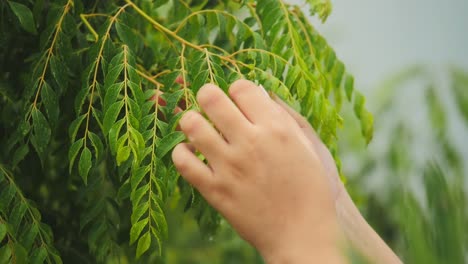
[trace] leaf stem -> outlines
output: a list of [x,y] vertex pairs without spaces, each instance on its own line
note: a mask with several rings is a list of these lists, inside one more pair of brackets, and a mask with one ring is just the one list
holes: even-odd
[[185,49],[186,47],[183,43],[182,45],[182,49],[180,57],[181,64],[181,68],[182,78],[185,100],[186,107],[188,110],[190,103],[188,95],[188,92],[186,76],[185,63]]
[[193,48],[200,51],[203,51],[203,48],[199,47],[199,46],[188,41],[179,36],[175,33],[162,25],[152,18],[135,4],[130,0],[125,0],[128,4],[132,6],[135,10],[138,13],[148,21],[157,29],[169,35],[185,45]]
[[[67,4],[64,6],[64,10],[57,23],[55,26],[55,31],[50,47],[46,50],[47,54],[41,76],[39,78],[39,82],[38,86],[34,100],[32,104],[34,106],[30,109],[34,108],[37,108],[37,102],[43,86],[45,82],[45,77],[49,64],[51,58],[56,44],[57,42],[58,36],[61,31],[61,28],[65,17],[68,12],[69,12],[70,8],[73,4],[73,0],[68,0]],[[29,121],[32,111],[29,111],[27,119]]]
[[210,55],[207,49],[205,48],[204,50],[206,55],[206,59],[208,68],[209,76],[210,74],[210,79],[211,83],[214,83],[214,78],[211,65],[210,56]]
[[84,135],[84,148],[86,148],[87,142],[87,138],[89,127],[90,116],[93,106],[93,101],[94,97],[95,89],[97,85],[97,80],[99,69],[100,62],[102,58],[104,48],[111,29],[117,18],[130,4],[126,4],[119,9],[114,16],[111,17],[110,21],[105,33],[102,37],[102,42],[95,62],[94,73],[92,82],[90,86],[91,92],[90,96],[89,103],[86,115],[86,125]]
[[155,77],[148,76],[148,75],[141,71],[137,69],[135,69],[138,74],[145,79],[156,85],[157,87],[159,86],[163,87],[165,86],[161,83],[155,80]]

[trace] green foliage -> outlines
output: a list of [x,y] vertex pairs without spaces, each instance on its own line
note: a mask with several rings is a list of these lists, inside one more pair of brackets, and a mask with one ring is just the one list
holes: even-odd
[[52,231],[49,226],[41,222],[41,215],[31,201],[26,198],[13,180],[12,175],[5,169],[3,165],[0,166],[0,241],[3,241],[0,248],[0,263],[63,263],[57,251],[53,246],[53,236]]
[[458,69],[454,69],[452,74],[453,76],[452,90],[453,90],[456,101],[458,108],[466,121],[468,124],[468,73],[464,72],[463,71]]
[[[372,102],[376,104],[379,120],[386,120],[377,125],[375,140],[380,148],[376,150],[371,148],[359,156],[361,163],[355,174],[348,178],[348,189],[353,191],[353,198],[360,203],[367,220],[406,263],[466,263],[468,246],[467,231],[468,215],[466,209],[468,198],[466,194],[467,173],[464,161],[467,155],[462,152],[466,145],[466,141],[456,141],[452,129],[457,123],[458,133],[465,134],[468,123],[464,115],[468,106],[463,98],[464,88],[468,84],[467,73],[460,69],[452,69],[435,73],[421,66],[416,66],[404,70],[387,80]],[[382,188],[375,191],[364,191],[361,186],[370,181],[371,177],[378,178],[382,182]],[[348,155],[358,156],[357,148],[353,146],[341,146],[341,150],[349,151]],[[416,111],[412,111],[411,106],[407,104],[408,99],[411,103],[420,104]],[[419,122],[412,122],[409,115],[418,115]],[[447,83],[441,82],[438,74],[446,77]],[[412,91],[411,96],[404,91]],[[349,138],[342,141],[353,142]]]
[[35,24],[32,12],[31,11],[28,7],[20,3],[9,1],[8,4],[9,4],[11,9],[14,13],[18,19],[23,29],[29,32],[34,34],[37,33]]
[[[311,123],[336,156],[337,129],[344,125],[339,113],[346,97],[359,119],[363,136],[368,143],[372,137],[373,118],[365,108],[365,99],[354,87],[354,80],[323,37],[315,30],[299,7],[280,0],[234,1],[165,0],[161,1],[82,1],[78,0],[40,1],[0,1],[0,61],[0,139],[4,149],[0,155],[0,162],[13,173],[3,172],[4,186],[13,186],[16,197],[9,203],[0,200],[0,206],[11,209],[2,212],[0,230],[4,257],[21,254],[37,262],[57,262],[59,253],[67,263],[114,262],[149,263],[164,252],[164,241],[168,240],[171,223],[167,221],[170,201],[177,201],[171,206],[192,212],[204,235],[214,234],[221,218],[190,185],[181,180],[171,161],[169,153],[176,144],[186,139],[176,128],[182,113],[175,108],[199,109],[194,94],[207,82],[218,84],[225,92],[233,81],[241,78],[252,79],[296,107]],[[331,10],[331,3],[327,0],[308,0],[310,11],[325,21]],[[52,246],[51,231],[41,221],[38,210],[42,212],[55,234],[58,251]],[[33,242],[23,243],[22,236],[31,229],[35,232]],[[38,203],[34,208],[22,193]],[[160,103],[159,96],[166,102]]]
[[[404,243],[407,248],[405,251],[405,261],[413,263],[438,263],[442,262],[453,263],[464,263],[466,258],[467,243],[466,236],[466,221],[468,217],[466,210],[464,206],[468,197],[464,193],[462,187],[456,183],[450,183],[447,179],[449,175],[443,172],[439,166],[429,165],[424,173],[424,191],[425,195],[424,200],[427,204],[426,211],[417,200],[416,196],[408,192],[402,200],[404,205],[401,209],[400,217],[404,217],[406,219],[399,219],[399,223],[404,231]],[[414,244],[415,238],[418,242]]]

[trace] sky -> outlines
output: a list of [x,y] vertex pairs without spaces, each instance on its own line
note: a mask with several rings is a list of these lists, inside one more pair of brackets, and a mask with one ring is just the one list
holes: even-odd
[[[332,0],[333,6],[333,11],[327,22],[323,25],[315,19],[313,21],[320,32],[324,35],[348,68],[355,75],[357,87],[366,93],[391,74],[407,66],[419,63],[427,64],[437,68],[455,64],[468,70],[468,0],[347,0]],[[292,0],[292,2],[299,4],[303,1]]]
[[[414,65],[423,65],[429,69],[440,86],[440,97],[446,103],[449,114],[449,124],[448,129],[453,142],[458,146],[464,159],[468,161],[468,146],[467,135],[468,127],[461,121],[453,102],[448,88],[447,67],[455,65],[468,71],[468,0],[332,0],[333,12],[324,25],[317,18],[311,18],[313,24],[335,50],[338,56],[345,64],[348,71],[354,75],[356,88],[364,93],[369,101],[373,101],[376,93],[385,79],[407,67]],[[394,118],[401,118],[414,129],[418,135],[410,148],[416,158],[423,162],[431,159],[430,147],[434,142],[430,130],[422,93],[424,87],[416,81],[401,88],[403,95],[395,102],[398,106]],[[385,124],[392,121],[375,116],[377,132],[368,150],[372,153],[378,153],[387,149],[384,142],[389,138]],[[288,0],[302,6],[305,0]]]

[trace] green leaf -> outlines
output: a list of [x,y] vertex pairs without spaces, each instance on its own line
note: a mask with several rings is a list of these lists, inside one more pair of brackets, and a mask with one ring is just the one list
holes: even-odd
[[[114,85],[121,73],[124,67],[125,66],[121,63],[122,64],[118,64],[109,70],[109,71],[106,75],[104,83],[106,88],[106,97],[107,95],[108,89],[111,88],[109,86]],[[111,103],[115,101],[115,100],[111,102]],[[121,84],[123,84],[122,82]]]
[[299,98],[301,99],[305,97],[307,93],[308,89],[307,84],[304,78],[300,78],[297,83],[296,85],[296,89],[298,97]]
[[99,136],[96,134],[90,131],[88,133],[89,140],[90,139],[95,151],[95,153],[96,159],[100,159],[104,153],[104,146]]
[[138,187],[140,183],[143,179],[150,169],[150,166],[144,166],[134,170],[132,174],[131,180],[131,184],[132,190],[134,190]]
[[149,186],[151,185],[141,185],[143,186],[139,188],[135,191],[132,191],[131,196],[130,198],[133,204],[139,204],[144,195],[147,194],[148,189],[149,191]]
[[5,224],[6,223],[0,223],[0,241],[4,241],[3,240],[7,233],[7,228]]
[[85,87],[81,89],[80,90],[76,96],[74,102],[75,110],[77,114],[80,113],[81,113],[81,108],[82,108],[85,101],[89,94],[89,87]]
[[132,211],[131,220],[132,223],[136,222],[148,211],[150,204],[151,203],[142,202],[144,203],[140,203],[136,208],[134,207]]
[[330,14],[332,10],[332,4],[330,0],[307,0],[308,4],[309,2],[311,16],[312,15],[316,15],[320,18],[322,22],[325,22]]
[[19,20],[21,25],[23,29],[31,33],[36,34],[37,34],[36,27],[34,20],[33,15],[30,9],[26,6],[22,4],[15,2],[11,1],[7,1],[10,6],[11,9]]
[[82,152],[81,155],[79,162],[79,174],[82,178],[85,184],[87,184],[87,178],[92,165],[92,160],[91,162],[92,156],[91,151],[86,147],[85,147]]
[[0,263],[10,263],[10,259],[12,255],[11,248],[9,244],[4,244],[6,245],[1,244],[3,245],[0,249]]
[[298,78],[301,71],[301,69],[299,66],[295,65],[294,67],[290,68],[286,77],[285,84],[288,88],[292,88],[297,79]]
[[123,87],[124,83],[123,82],[119,82],[112,85],[107,89],[106,94],[104,100],[104,110],[107,111],[111,104],[113,104],[117,99],[120,92]]
[[69,172],[71,175],[72,166],[73,168],[74,161],[76,158],[83,145],[84,139],[83,137],[72,144],[70,148],[68,153],[69,165]]
[[81,124],[86,117],[86,114],[83,114],[77,118],[70,124],[69,131],[69,136],[72,142],[73,140],[74,142],[77,133]]
[[48,253],[47,252],[46,248],[45,248],[41,246],[41,247],[36,248],[33,252],[31,256],[31,258],[32,264],[40,264],[44,263],[44,262],[46,258]]
[[226,26],[226,18],[223,16],[225,15],[218,12],[217,11],[216,16],[217,22],[220,30],[220,34],[223,35],[225,34]]
[[192,88],[195,95],[201,87],[207,82],[209,71],[207,70],[203,70],[197,74],[192,84],[191,85],[191,90]]
[[153,219],[155,223],[157,223],[159,230],[162,236],[167,237],[168,235],[168,228],[166,220],[164,216],[163,212],[152,210],[151,213],[152,219]]
[[185,135],[181,132],[180,131],[176,131],[169,134],[165,137],[160,140],[157,146],[156,150],[156,154],[159,159],[161,159],[173,148],[179,143],[183,141],[185,139]]
[[275,5],[272,9],[268,10],[269,14],[263,18],[262,23],[264,28],[269,29],[273,27],[276,23],[282,20],[283,20],[278,3],[275,3],[271,2]]
[[28,260],[28,256],[27,251],[21,244],[17,243],[16,242],[13,246],[14,250],[13,249],[14,254],[14,258],[15,262],[12,263],[30,263]]
[[57,56],[52,56],[50,60],[50,66],[52,74],[57,83],[62,89],[63,91],[68,85],[68,73],[66,64]]
[[51,243],[52,241],[53,234],[52,233],[52,229],[47,225],[43,223],[40,223],[40,228],[42,236],[47,243]]
[[32,116],[34,133],[32,139],[31,138],[33,145],[40,156],[44,153],[48,146],[51,134],[51,130],[47,121],[45,117],[37,108],[33,108],[32,111]]
[[17,166],[19,162],[21,162],[24,158],[29,152],[29,146],[26,144],[23,145],[19,146],[20,147],[15,150],[12,160],[12,166],[15,167]]
[[129,46],[130,50],[136,50],[140,42],[140,38],[133,32],[132,28],[131,28],[124,24],[119,21],[116,23],[116,27],[117,33],[122,42]]
[[18,228],[20,225],[25,214],[27,209],[27,205],[25,203],[21,202],[18,203],[17,202],[13,209],[10,216],[9,221],[11,224],[14,232],[18,233]]
[[125,123],[125,119],[122,119],[113,124],[109,132],[109,142],[110,148],[112,153],[115,154],[117,150],[117,144],[120,132],[124,123]]
[[362,134],[364,135],[366,142],[366,144],[369,144],[373,137],[373,126],[374,122],[372,114],[367,111],[365,111],[362,113],[361,120]]
[[15,196],[17,189],[12,185],[8,185],[7,187],[3,188],[1,192],[0,193],[0,211],[6,212],[11,202]]
[[144,253],[149,249],[151,242],[151,236],[149,232],[147,232],[139,239],[137,247],[136,254],[137,259]]
[[41,91],[41,96],[46,112],[51,124],[56,124],[58,119],[59,110],[59,106],[58,99],[56,94],[46,82],[45,81]]
[[118,196],[117,194],[118,200],[119,201],[123,201],[129,198],[130,197],[131,189],[130,181],[127,180],[127,181],[122,184],[118,191]]
[[49,247],[47,252],[50,258],[52,258],[56,264],[63,264],[63,263],[58,251],[55,248]]
[[148,218],[144,218],[146,219],[141,220],[136,223],[132,225],[130,232],[130,245],[131,245],[135,242],[136,242],[145,226],[148,224]]
[[359,118],[357,119],[361,119],[362,113],[364,112],[365,98],[360,92],[356,92],[354,98],[354,109],[355,115]]
[[354,88],[354,77],[350,75],[347,75],[345,81],[344,86],[347,98],[350,102],[352,99],[352,95]]
[[111,105],[105,114],[103,124],[104,134],[107,135],[112,126],[116,123],[117,118],[124,104],[123,101],[118,101],[120,102],[116,102]]
[[25,232],[23,236],[22,235],[21,243],[24,247],[28,249],[31,248],[34,242],[34,241],[39,233],[39,230],[38,225],[34,224],[32,224],[29,229]]
[[124,162],[130,157],[131,148],[128,146],[120,146],[117,152],[117,158],[116,156],[117,161],[117,165],[119,166]]
[[345,70],[345,66],[344,65],[341,61],[337,60],[334,66],[333,75],[333,89],[340,89],[341,84],[344,77]]
[[334,50],[330,48],[328,50],[328,54],[326,64],[326,71],[329,72],[332,70],[335,64],[336,60],[336,54]]

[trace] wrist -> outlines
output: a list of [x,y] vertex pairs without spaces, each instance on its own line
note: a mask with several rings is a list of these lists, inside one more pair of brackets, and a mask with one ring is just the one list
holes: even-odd
[[281,243],[277,247],[268,249],[259,250],[266,264],[285,264],[308,263],[319,263],[342,264],[347,263],[345,260],[345,253],[342,241],[343,241],[342,236],[336,221],[330,221],[319,227],[315,226],[315,228],[311,230],[302,230],[298,236],[288,239],[280,238]]
[[366,221],[354,203],[343,185],[339,195],[336,200],[336,210],[339,224],[343,232],[347,244],[365,258],[372,263],[401,264],[402,262]]

